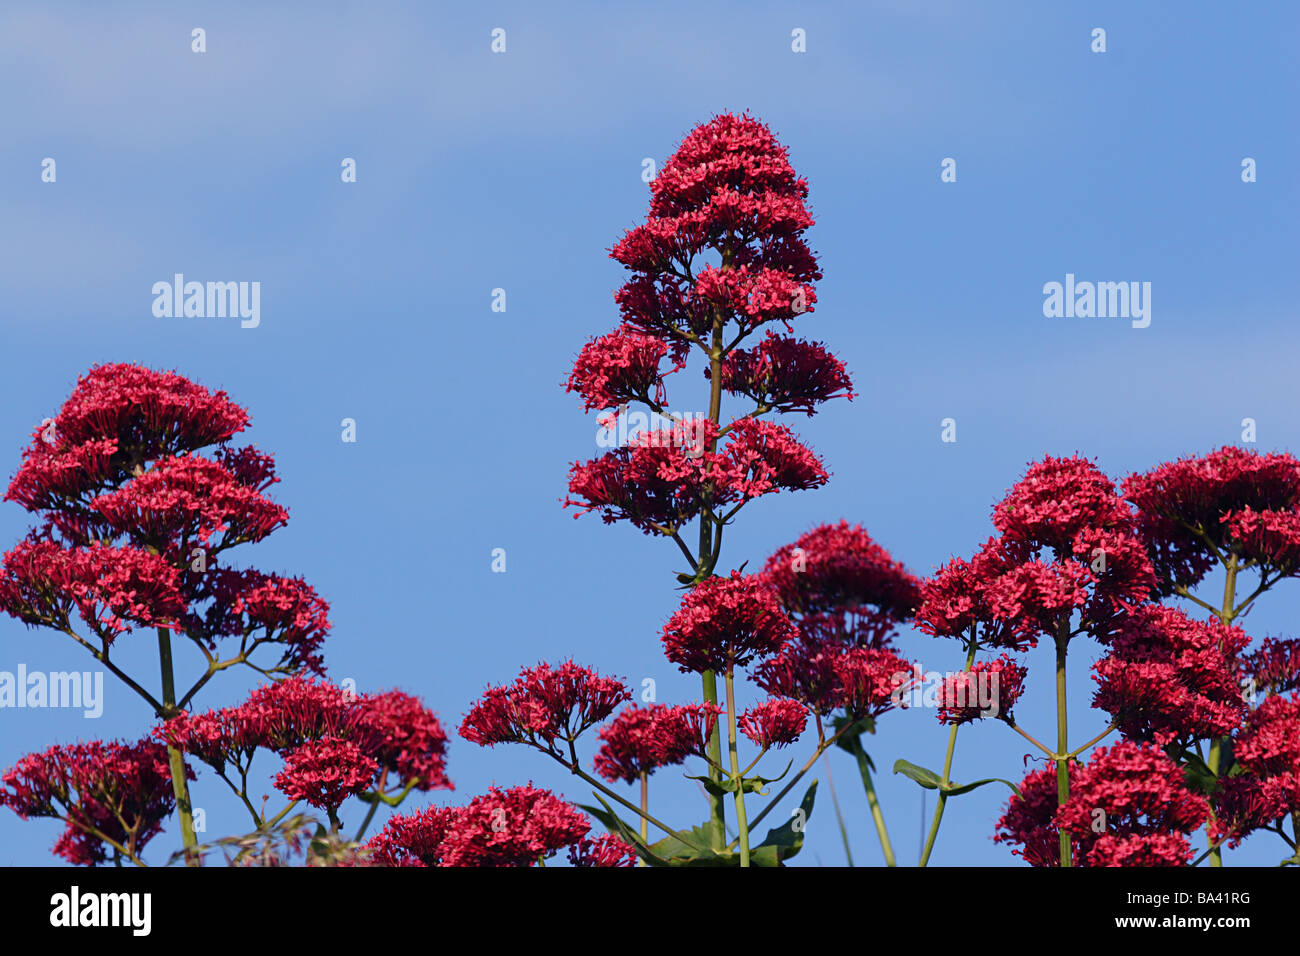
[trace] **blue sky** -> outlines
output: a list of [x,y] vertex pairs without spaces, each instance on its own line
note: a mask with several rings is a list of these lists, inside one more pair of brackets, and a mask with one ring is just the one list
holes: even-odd
[[[1294,260],[1300,190],[1285,166],[1300,150],[1293,113],[1300,18],[1292,4],[955,3],[741,4],[420,4],[19,3],[0,11],[0,85],[7,145],[0,152],[0,334],[6,360],[0,384],[0,470],[12,475],[32,427],[53,413],[91,364],[118,360],[177,370],[251,409],[249,440],[277,456],[290,525],[240,557],[253,567],[302,575],[332,603],[331,677],[419,694],[452,731],[477,694],[533,663],[569,657],[632,682],[655,678],[661,701],[696,700],[699,684],[663,660],[657,635],[675,605],[676,547],[560,508],[569,462],[597,455],[595,422],[561,386],[581,344],[618,324],[612,296],[624,273],[606,251],[646,210],[643,157],[662,162],[690,128],[719,112],[748,110],[771,125],[809,185],[824,282],[799,334],[822,341],[847,363],[861,397],[788,422],[824,457],[834,477],[824,490],[769,498],[747,507],[726,541],[722,566],[752,565],[819,522],[849,518],[922,575],[989,536],[989,507],[1043,454],[1086,454],[1114,477],[1240,440],[1242,418],[1257,419],[1259,450],[1296,450]],[[902,861],[915,862],[922,822],[916,785],[887,773],[896,758],[940,765],[946,734],[928,710],[887,715],[871,748],[886,816]],[[151,723],[147,707],[110,679],[104,715],[94,722],[65,711],[0,710],[0,763],[76,738],[140,736]],[[590,791],[544,758],[519,748],[480,749],[454,737],[447,768],[458,789],[439,803],[530,780],[587,803]],[[260,281],[262,321],[154,317],[150,287],[180,271],[190,279]],[[1152,283],[1152,322],[1044,317],[1042,286],[1065,278]],[[932,863],[1016,865],[1008,850],[989,842],[1004,796],[990,787],[951,801]],[[94,663],[67,640],[0,619],[0,670],[84,670]],[[1024,743],[1001,724],[962,730],[954,776],[1023,776]],[[832,770],[858,864],[881,860],[861,787],[848,755],[832,753]],[[0,815],[0,863],[48,863],[59,825]],[[686,826],[704,818],[695,784],[667,770],[652,782],[656,814]],[[1017,717],[1040,736],[1051,736],[1050,649],[1029,654],[1030,688]],[[1094,647],[1080,644],[1071,675],[1071,736],[1081,743],[1106,724],[1087,704]],[[824,783],[801,863],[841,864],[845,856]],[[203,772],[193,794],[213,836],[245,829],[246,816]],[[1253,635],[1286,634],[1299,595],[1291,582],[1266,597],[1245,624]],[[929,669],[961,668],[958,647],[908,634],[902,648]],[[703,408],[707,386],[696,368],[671,380],[673,408]],[[157,683],[151,640],[122,640],[123,663]],[[236,703],[254,683],[243,676],[210,683],[202,707]],[[1258,840],[1227,856],[1229,863],[1276,863],[1283,846]],[[13,503],[0,507],[0,544],[19,540],[29,517]],[[169,832],[147,855],[160,862],[178,841]],[[357,183],[340,182],[342,158],[356,158]],[[939,441],[944,417],[957,419],[957,443]],[[192,28],[206,29],[207,53],[190,52]],[[506,548],[507,573],[491,573],[491,550]],[[1257,160],[1258,182],[1241,182],[1242,158]],[[489,51],[494,27],[506,29],[507,53]],[[957,182],[939,181],[944,157],[957,160]],[[1093,28],[1107,30],[1107,52],[1090,52]],[[357,443],[339,440],[345,417],[357,421]],[[57,182],[41,182],[43,158],[57,160]],[[792,29],[806,30],[807,53],[791,52]],[[506,312],[491,311],[492,289],[506,289]]]

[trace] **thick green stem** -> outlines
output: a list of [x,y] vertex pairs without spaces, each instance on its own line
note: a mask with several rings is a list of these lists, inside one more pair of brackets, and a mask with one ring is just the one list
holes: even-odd
[[896,866],[896,862],[873,782],[868,759],[859,737],[855,736],[852,739],[852,746],[863,782],[872,816],[887,866],[892,867]]
[[750,867],[749,835],[742,780],[737,748],[736,713],[733,672],[729,669],[725,677],[725,685],[728,716],[728,748],[732,780],[735,786],[733,793],[737,815],[740,861],[741,867]]
[[[648,845],[648,821],[646,817],[649,808],[648,799],[648,772],[642,771],[640,775],[641,806],[640,835],[642,843]],[[646,861],[638,856],[637,866],[647,866]]]
[[[1069,637],[1063,625],[1056,637],[1056,686],[1057,708],[1057,758],[1056,762],[1058,806],[1064,806],[1069,797],[1069,770],[1067,712],[1066,658]],[[1071,835],[1063,829],[1059,833],[1060,865],[1064,867],[1072,867]]]
[[[169,744],[167,749],[174,794],[181,825],[183,845],[186,849],[186,866],[200,866],[199,856],[193,852],[197,845],[183,754],[175,747]],[[174,716],[176,701],[170,633],[167,628],[157,628],[161,676],[163,713],[159,716],[166,719]]]
[[[1235,603],[1236,581],[1239,568],[1237,554],[1231,553],[1226,563],[1226,575],[1222,609],[1219,613],[1220,620],[1226,625],[1230,625],[1235,616]],[[1223,748],[1226,738],[1217,736],[1210,744],[1207,764],[1214,777],[1219,778],[1223,754]],[[1215,845],[1209,852],[1210,867],[1223,867],[1221,846]],[[1214,821],[1214,813],[1211,807],[1210,816],[1210,827]]]

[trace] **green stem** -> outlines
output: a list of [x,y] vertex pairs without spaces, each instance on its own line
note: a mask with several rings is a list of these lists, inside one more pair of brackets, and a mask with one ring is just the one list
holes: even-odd
[[[169,743],[167,747],[170,772],[176,804],[180,819],[183,845],[186,849],[186,866],[196,867],[200,865],[199,857],[194,851],[197,845],[183,753]],[[167,628],[159,627],[157,631],[161,674],[163,711],[159,716],[167,720],[175,715],[176,699],[170,633]]]
[[831,794],[832,802],[845,851],[848,867],[853,869],[854,865],[847,829],[838,799],[836,788],[833,781],[829,756],[823,758],[826,772],[828,785]]
[[[1056,636],[1056,686],[1057,708],[1057,758],[1056,763],[1058,806],[1064,806],[1069,797],[1069,790],[1066,665],[1067,651],[1069,637],[1064,624]],[[1063,868],[1072,866],[1071,836],[1069,832],[1063,829],[1059,832],[1060,864]]]
[[[647,815],[649,806],[648,801],[648,772],[643,770],[640,774],[641,808],[640,829],[640,835],[642,843],[648,846],[648,824]],[[637,866],[647,866],[646,861],[638,856]]]
[[[1239,568],[1237,553],[1231,553],[1226,563],[1226,575],[1222,609],[1219,613],[1220,619],[1225,626],[1230,625],[1235,615],[1235,603],[1236,581]],[[1215,779],[1219,777],[1223,754],[1224,737],[1218,737],[1213,740],[1209,749],[1207,764]],[[1221,845],[1216,845],[1211,848],[1209,856],[1210,866],[1214,868],[1223,866]],[[1212,806],[1210,812],[1210,825],[1212,826],[1215,818]]]
[[852,748],[858,764],[872,816],[887,866],[892,867],[896,866],[896,862],[875,789],[867,756],[863,748],[859,737],[852,737]]
[[[946,806],[947,794],[941,789],[939,793],[936,807],[929,832],[921,854],[918,866],[923,868],[928,864]],[[955,723],[950,727],[942,778],[944,788],[950,783],[950,776],[959,725]],[[978,644],[976,628],[972,626],[971,634],[963,673],[969,673],[973,666]]]
[[736,786],[733,793],[737,816],[740,859],[740,867],[749,867],[750,863],[749,835],[744,797],[744,789],[740,769],[737,746],[736,715],[733,670],[729,668],[725,676],[725,683],[728,717],[728,747],[732,780]]

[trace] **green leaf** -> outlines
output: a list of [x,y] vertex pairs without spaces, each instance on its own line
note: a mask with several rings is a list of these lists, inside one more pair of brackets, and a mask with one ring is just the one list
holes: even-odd
[[688,779],[693,779],[699,781],[707,792],[715,796],[721,796],[735,792],[736,788],[735,783],[729,776],[716,781],[706,775],[683,775]]
[[631,845],[641,858],[652,866],[669,865],[649,850],[636,831],[618,816],[608,804],[598,794],[592,793],[601,804],[601,808],[578,804],[579,808],[590,814],[603,824],[608,831],[618,836]]
[[1195,792],[1208,795],[1217,792],[1221,785],[1217,776],[1199,755],[1191,751],[1183,750],[1181,756],[1183,761],[1184,779],[1188,787]]
[[941,789],[942,783],[940,776],[932,771],[913,764],[905,760],[900,759],[895,762],[893,769],[894,774],[901,773],[916,782],[925,789]]
[[743,788],[743,792],[748,793],[752,792],[762,794],[762,787],[772,783],[778,782],[786,776],[794,763],[792,759],[783,772],[777,778],[766,778],[757,776],[746,778],[742,781]]
[[1006,779],[1000,778],[987,778],[960,786],[952,785],[940,789],[949,796],[963,794],[990,783],[1000,782],[1006,784],[1017,796],[1021,796],[1020,791],[1016,785]]
[[818,781],[813,780],[801,802],[798,813],[780,827],[771,829],[762,843],[755,847],[751,847],[750,859],[753,866],[779,866],[799,852],[803,843],[805,830],[813,809]]
[[[856,755],[856,747],[860,745],[861,734],[868,733],[874,734],[874,720],[869,717],[865,717],[860,720],[850,729],[844,732],[836,741],[836,747]],[[837,733],[846,725],[851,723],[846,714],[835,717],[832,723],[833,730]]]

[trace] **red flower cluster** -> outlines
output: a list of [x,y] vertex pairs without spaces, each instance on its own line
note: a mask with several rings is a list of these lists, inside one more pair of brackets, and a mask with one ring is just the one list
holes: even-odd
[[646,533],[671,533],[698,516],[706,499],[715,510],[783,490],[804,490],[825,484],[829,477],[819,459],[784,426],[744,418],[732,424],[726,447],[716,452],[708,450],[720,436],[719,427],[706,418],[675,424],[672,428],[636,434],[627,447],[616,449],[597,459],[572,465],[565,505],[578,507],[580,514],[599,509],[606,524],[625,519]]
[[1300,718],[1300,694],[1287,697],[1272,696],[1264,700],[1247,718],[1233,745],[1233,755],[1245,772],[1225,778],[1214,796],[1216,819],[1210,838],[1230,837],[1229,842],[1233,846],[1254,830],[1274,824],[1285,817],[1300,811]]
[[1215,618],[1205,622],[1194,621],[1177,609],[1152,605],[1135,610],[1111,642],[1109,655],[1094,665],[1099,686],[1092,705],[1110,714],[1125,737],[1154,741],[1162,746],[1178,741],[1188,744],[1195,740],[1232,734],[1246,714],[1236,656],[1250,640],[1239,628],[1226,627]]
[[782,412],[803,411],[812,417],[816,405],[838,397],[854,398],[851,381],[843,363],[819,343],[811,343],[788,336],[779,336],[769,330],[764,340],[752,350],[737,349],[727,356],[722,367],[722,386],[729,393],[748,397],[760,408]]
[[995,841],[1019,845],[1012,851],[1037,867],[1059,865],[1058,833],[1062,828],[1071,834],[1075,866],[1184,866],[1191,862],[1191,848],[1187,836],[1206,822],[1209,807],[1205,799],[1185,789],[1182,768],[1154,746],[1125,741],[1095,751],[1089,764],[1070,764],[1070,797],[1062,807],[1057,807],[1055,770],[1032,772],[1021,785],[1022,797],[1014,797],[999,824]]
[[1300,502],[1300,461],[1287,454],[1263,454],[1227,445],[1203,457],[1178,459],[1143,474],[1130,475],[1123,483],[1124,494],[1139,510],[1139,528],[1151,551],[1163,594],[1173,594],[1176,586],[1194,587],[1217,561],[1215,551],[1226,553],[1236,537],[1241,548],[1268,565],[1275,559],[1284,564],[1283,571],[1293,570],[1298,540],[1294,514]]
[[818,526],[777,551],[767,560],[763,572],[764,579],[775,588],[786,610],[797,617],[801,631],[871,646],[887,646],[892,629],[910,617],[919,600],[920,582],[860,527],[843,522]]
[[939,691],[939,722],[947,724],[962,724],[988,717],[994,717],[1009,723],[1013,720],[1012,709],[1022,694],[1027,670],[1004,655],[998,659],[974,664],[970,670],[947,676]]
[[[1108,478],[1084,458],[1056,459],[1049,457],[1033,466],[995,509],[993,519],[1003,536],[990,539],[970,562],[955,559],[922,585],[917,627],[929,634],[967,639],[978,625],[982,645],[1022,650],[1035,646],[1040,636],[1072,635],[1083,629],[1104,643],[1122,622],[1126,614],[1149,599],[1157,583],[1141,541],[1133,531],[1131,514]],[[1081,614],[1078,629],[1071,624],[1074,613]]]
[[635,865],[636,853],[632,847],[615,835],[607,834],[596,838],[584,837],[569,847],[568,854],[570,865],[577,867],[630,867]]
[[136,467],[165,456],[182,454],[209,445],[225,442],[248,425],[248,412],[231,402],[223,391],[214,393],[176,374],[156,372],[129,364],[98,365],[83,377],[49,426],[39,426],[5,497],[32,511],[58,510],[76,512],[76,499],[131,477]]
[[132,547],[114,548],[99,544],[77,549],[64,548],[52,541],[28,538],[5,554],[0,572],[0,609],[30,625],[60,628],[69,627],[69,615],[74,607],[96,635],[107,641],[133,626],[175,628],[175,622],[187,607],[179,589],[180,579],[178,571],[157,555]]
[[224,568],[209,568],[206,572],[191,575],[195,580],[190,589],[190,600],[196,604],[210,602],[202,612],[193,610],[183,618],[184,629],[191,638],[203,640],[214,651],[220,638],[241,637],[241,649],[249,652],[257,645],[276,645],[284,649],[276,669],[290,673],[324,675],[321,647],[331,627],[328,604],[302,579],[268,575],[255,570],[237,571]]
[[511,686],[490,687],[464,718],[459,730],[461,737],[483,746],[492,746],[499,743],[516,742],[551,748],[556,740],[572,741],[588,728],[610,716],[620,703],[631,699],[631,694],[621,680],[600,676],[594,671],[567,661],[555,668],[545,663],[524,670]]
[[702,755],[720,711],[717,707],[707,704],[678,705],[674,706],[655,704],[645,708],[633,705],[625,709],[597,734],[603,743],[595,758],[594,768],[607,781],[635,782],[642,773],[652,773],[658,768],[682,763],[688,756]]
[[777,698],[756,705],[739,716],[738,723],[740,731],[757,746],[764,750],[783,747],[796,741],[805,729],[808,712],[806,707],[794,700]]
[[53,851],[74,864],[91,865],[107,861],[112,841],[137,857],[175,807],[166,748],[148,740],[132,744],[100,741],[53,747],[43,753],[27,755],[3,775],[0,802],[24,817],[54,817],[68,824]]
[[[467,806],[456,808],[429,808],[417,814],[391,817],[384,829],[368,843],[371,864],[382,866],[500,867],[532,865],[566,847],[576,847],[591,828],[581,812],[548,791],[528,786],[503,790],[493,787],[488,793],[474,798]],[[605,840],[586,845],[586,865],[622,865],[616,847]]]
[[566,385],[566,391],[577,391],[584,399],[584,410],[609,409],[635,400],[662,406],[666,399],[663,377],[685,366],[687,343],[680,341],[673,344],[673,368],[668,372],[660,372],[660,364],[671,348],[662,338],[640,332],[628,326],[623,326],[613,332],[590,341],[582,348]]
[[754,659],[776,652],[794,633],[793,626],[782,609],[775,591],[758,576],[734,574],[729,578],[715,577],[704,580],[686,593],[679,609],[665,625],[662,638],[666,657],[684,672],[729,672],[733,667],[744,666]]
[[285,757],[285,769],[276,780],[276,786],[297,800],[311,794],[324,802],[312,805],[329,806],[328,799],[342,800],[370,786],[389,786],[387,775],[396,773],[400,786],[409,783],[420,790],[453,788],[445,773],[446,736],[435,716],[421,706],[417,699],[397,691],[370,696],[357,696],[331,685],[298,676],[255,689],[244,704],[200,714],[182,714],[163,723],[154,733],[161,739],[223,772],[227,762],[246,771],[257,749],[268,749]]
[[1256,692],[1280,694],[1300,688],[1300,640],[1265,638],[1257,650],[1241,658],[1242,675],[1254,682]]
[[[651,182],[652,198],[647,222],[629,231],[610,254],[635,274],[616,295],[626,323],[663,337],[684,337],[684,333],[702,335],[712,327],[717,309],[747,330],[769,321],[791,319],[814,306],[817,298],[812,283],[822,277],[801,235],[813,222],[805,207],[807,182],[796,177],[785,151],[765,125],[749,117],[724,114],[692,131]],[[692,260],[707,249],[725,252],[724,266],[691,271]]]
[[890,648],[851,647],[837,640],[804,636],[786,644],[779,654],[764,661],[755,668],[752,674],[755,683],[770,695],[798,701],[821,716],[842,708],[852,718],[876,717],[894,707],[903,705],[902,697],[912,672],[912,665]]
[[223,533],[216,550],[238,543],[259,541],[287,522],[287,512],[231,473],[223,464],[195,455],[165,458],[121,488],[92,499],[89,506],[100,514],[114,531],[167,551],[198,541],[206,547],[214,533]]

